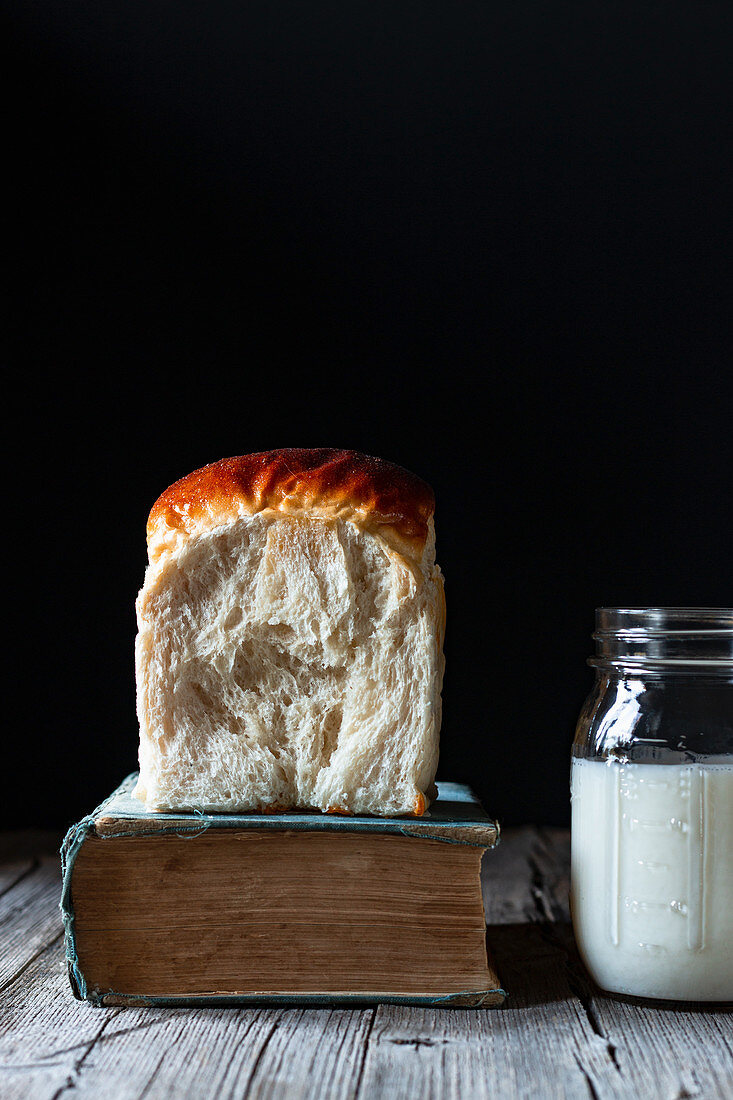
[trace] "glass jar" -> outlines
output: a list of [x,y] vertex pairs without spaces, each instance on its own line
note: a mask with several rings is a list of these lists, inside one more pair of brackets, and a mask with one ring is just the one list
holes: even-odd
[[572,828],[571,903],[573,924],[580,955],[598,986],[614,993],[669,1000],[733,1001],[733,609],[664,608],[652,609],[601,608],[596,610],[596,655],[588,660],[596,671],[596,683],[582,710],[573,744],[571,782]]

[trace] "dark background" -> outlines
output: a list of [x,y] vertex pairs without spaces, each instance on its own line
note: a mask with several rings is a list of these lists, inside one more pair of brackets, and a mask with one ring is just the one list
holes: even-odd
[[15,641],[6,731],[4,812],[9,823],[63,827],[95,805],[136,763],[133,659],[134,597],[144,578],[146,512],[169,482],[218,457],[279,446],[348,446],[387,457],[423,475],[437,490],[438,557],[446,576],[449,609],[441,774],[471,782],[501,821],[566,822],[568,755],[576,715],[592,679],[585,664],[596,605],[719,605],[731,603],[732,380],[731,60],[733,9],[729,4],[510,3],[256,2],[11,0],[2,6],[15,75],[6,103],[13,132],[9,163],[15,196],[8,206],[15,352],[8,378],[22,396],[6,415],[6,434],[20,433],[7,461],[4,497],[16,532],[6,600],[7,631]]

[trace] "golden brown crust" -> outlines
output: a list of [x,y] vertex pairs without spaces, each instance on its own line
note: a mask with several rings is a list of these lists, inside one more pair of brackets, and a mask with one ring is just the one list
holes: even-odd
[[[417,476],[392,463],[353,451],[329,448],[307,449],[292,448],[274,450],[220,460],[193,472],[170,486],[157,500],[150,513],[147,529],[152,558],[163,549],[166,541],[164,534],[178,532],[191,533],[198,528],[220,523],[233,516],[271,510],[294,513],[311,511],[349,518],[394,537],[403,549],[417,556],[421,554],[427,538],[429,522],[434,510],[434,496],[431,488]],[[154,542],[161,543],[156,554],[152,553]]]

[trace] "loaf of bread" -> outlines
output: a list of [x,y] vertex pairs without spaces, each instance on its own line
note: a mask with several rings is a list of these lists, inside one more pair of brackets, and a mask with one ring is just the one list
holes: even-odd
[[351,814],[422,815],[430,802],[438,759],[445,614],[442,576],[435,562],[432,489],[420,479],[396,465],[344,449],[284,449],[225,459],[193,472],[167,489],[152,508],[147,527],[149,564],[137,604],[136,676],[140,742],[140,777],[135,793],[150,810],[254,811],[273,812],[299,808]]

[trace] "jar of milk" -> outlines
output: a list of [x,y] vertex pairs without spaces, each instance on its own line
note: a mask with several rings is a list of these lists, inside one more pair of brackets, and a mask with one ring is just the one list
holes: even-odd
[[571,780],[572,826],[571,904],[574,929],[581,956],[596,983],[606,991],[648,998],[703,1001],[733,1001],[733,609],[664,608],[646,609],[601,608],[596,611],[596,655],[588,661],[596,670],[596,684],[581,712],[573,748]]

